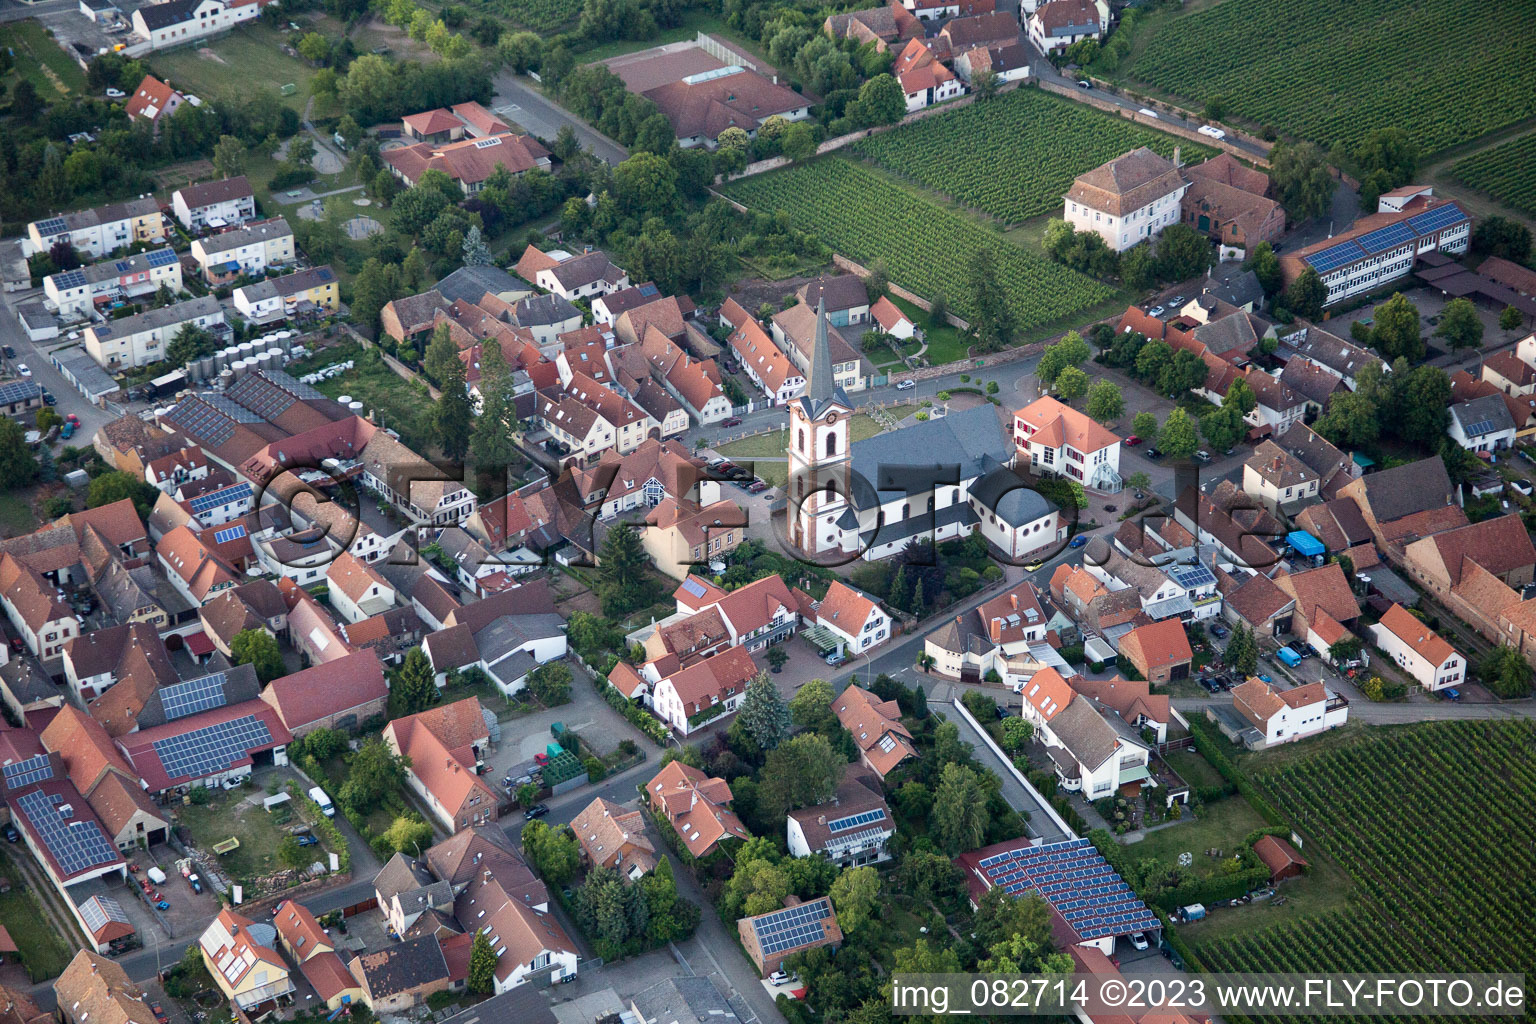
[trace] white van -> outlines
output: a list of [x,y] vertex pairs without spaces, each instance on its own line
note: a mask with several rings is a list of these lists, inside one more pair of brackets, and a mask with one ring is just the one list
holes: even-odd
[[327,817],[334,817],[335,813],[334,805],[331,800],[322,788],[317,786],[311,788],[308,792],[309,797],[316,803]]
[[1203,125],[1198,130],[1199,133],[1215,139],[1223,139],[1226,135],[1225,131],[1210,125]]

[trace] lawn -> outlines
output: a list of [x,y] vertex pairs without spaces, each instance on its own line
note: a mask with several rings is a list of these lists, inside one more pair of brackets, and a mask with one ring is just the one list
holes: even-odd
[[31,81],[42,99],[49,102],[70,93],[83,94],[88,87],[83,69],[55,40],[38,21],[27,19],[0,25],[0,47],[6,47],[14,51],[13,69],[0,80],[8,88],[22,78]]
[[0,494],[0,533],[6,536],[19,536],[34,531],[39,524],[32,510],[28,492],[9,492]]
[[592,63],[666,44],[692,40],[701,32],[718,36],[752,56],[758,56],[766,62],[758,53],[755,45],[734,32],[712,11],[692,9],[684,11],[682,23],[675,27],[661,30],[658,35],[643,41],[619,40],[599,44],[575,54],[581,63]]
[[[212,801],[205,805],[190,804],[178,808],[175,813],[181,824],[190,830],[197,845],[210,853],[215,844],[234,836],[240,840],[240,848],[218,858],[220,870],[238,882],[277,872],[285,868],[278,856],[279,846],[287,834],[261,805],[265,790],[243,787],[231,792],[215,789]],[[323,845],[305,848],[317,859],[323,860]]]
[[893,296],[887,297],[923,330],[928,347],[925,357],[934,366],[965,359],[968,355],[971,339],[958,328],[947,324],[941,327],[932,326],[929,322],[928,314],[909,301]]
[[1163,758],[1169,765],[1192,789],[1201,787],[1220,786],[1225,782],[1222,776],[1199,754],[1192,749],[1169,751]]
[[26,887],[24,879],[11,861],[9,851],[0,853],[0,869],[12,885],[10,891],[0,895],[0,921],[16,944],[23,964],[32,978],[39,981],[55,977],[65,969],[73,955],[74,935],[67,940],[61,938],[41,911],[37,899]]
[[378,425],[397,430],[403,443],[419,454],[429,456],[436,451],[432,418],[435,405],[421,382],[405,382],[385,364],[376,350],[363,351],[353,344],[326,349],[318,361],[325,365],[352,359],[356,363],[351,369],[314,385],[330,398],[346,395],[365,404],[365,411]]
[[1219,859],[1205,854],[1208,849],[1220,849],[1228,859],[1241,848],[1243,840],[1248,834],[1268,824],[1242,797],[1233,796],[1206,804],[1201,815],[1172,826],[1152,832],[1141,841],[1126,845],[1126,856],[1137,861],[1152,859],[1170,868],[1177,867],[1180,854],[1191,853],[1194,861],[1188,870],[1201,877],[1211,876],[1218,870]]
[[[310,83],[317,69],[301,59],[282,52],[286,35],[263,24],[252,23],[200,46],[184,47],[150,56],[149,62],[157,74],[184,92],[192,92],[204,99],[247,94],[255,87],[269,91],[273,99],[302,113],[311,95]],[[324,116],[335,101],[317,97],[315,115]],[[280,86],[293,83],[297,88],[291,96],[280,96]]]
[[[713,447],[722,455],[741,465],[752,464],[758,477],[773,486],[782,486],[787,478],[787,456],[788,436],[786,430],[778,430]],[[881,425],[868,415],[857,413],[849,419],[850,444],[882,433]],[[753,462],[760,459],[768,461]]]

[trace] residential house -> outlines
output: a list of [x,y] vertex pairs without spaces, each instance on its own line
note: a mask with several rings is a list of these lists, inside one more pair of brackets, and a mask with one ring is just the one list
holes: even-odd
[[563,250],[540,251],[530,244],[516,265],[517,273],[538,287],[570,302],[578,298],[590,298],[615,292],[629,287],[631,283],[627,273],[615,266],[604,251],[588,249],[578,255]]
[[438,314],[447,311],[451,304],[439,291],[434,289],[415,295],[393,300],[385,305],[380,313],[381,330],[399,344],[414,343],[428,335],[436,328]]
[[102,695],[120,680],[138,675],[153,679],[159,686],[173,682],[177,677],[163,642],[155,628],[144,622],[108,627],[71,637],[62,648],[64,674],[71,691],[82,706]]
[[532,136],[511,131],[504,126],[497,134],[440,144],[422,142],[385,151],[381,157],[392,173],[408,186],[415,185],[426,171],[435,170],[447,175],[465,195],[474,195],[483,189],[486,181],[499,169],[504,169],[515,178],[533,169],[547,170],[553,165],[549,151]]
[[1292,632],[1299,636],[1304,636],[1326,618],[1336,624],[1348,628],[1352,628],[1359,616],[1359,604],[1339,562],[1330,562],[1324,565],[1299,572],[1277,572],[1274,577],[1275,584],[1295,602],[1292,621]]
[[998,87],[1011,83],[1027,79],[1032,72],[1033,52],[1029,46],[1022,42],[1016,42],[972,47],[953,58],[954,71],[967,86],[974,87],[978,76],[990,74]]
[[619,315],[626,311],[655,301],[662,298],[661,292],[653,282],[643,282],[596,298],[592,301],[591,306],[594,325],[600,327],[611,326]]
[[675,343],[681,343],[686,333],[687,319],[696,312],[693,303],[685,296],[679,297],[666,296],[623,310],[615,316],[613,326],[615,342],[624,345],[637,344],[643,340],[649,328],[654,327],[669,340]]
[[42,662],[52,662],[61,657],[67,644],[80,633],[80,620],[54,584],[40,573],[9,553],[0,554],[0,604],[29,651]]
[[[275,1007],[282,999],[291,997],[295,990],[286,962],[271,945],[275,937],[275,929],[242,916],[230,907],[224,907],[202,933],[198,941],[204,965],[221,992],[242,1012],[258,1012],[265,1007]],[[264,937],[263,932],[272,934],[272,940]]]
[[[816,341],[818,320],[816,307],[801,303],[773,315],[771,330],[772,338],[790,360],[809,380]],[[828,341],[832,376],[836,386],[846,393],[854,393],[865,388],[873,367],[868,368],[858,349],[833,327],[829,314],[826,334]],[[853,277],[861,289],[863,284]]]
[[[465,933],[479,931],[487,934],[497,956],[494,988],[497,995],[530,982],[558,982],[578,973],[578,950],[557,920],[543,909],[549,900],[543,886],[514,854],[492,836],[497,827],[459,834],[429,851],[429,862],[457,864],[455,869],[435,868],[439,876],[449,880],[457,892],[453,916]],[[440,847],[448,847],[447,856],[433,857]]]
[[274,909],[273,924],[282,947],[296,964],[301,964],[312,957],[328,951],[335,952],[336,944],[332,940],[327,929],[323,928],[313,914],[302,904],[294,900],[286,900]]
[[1223,599],[1224,617],[1230,623],[1244,625],[1260,637],[1281,636],[1291,631],[1296,600],[1262,572],[1244,572],[1235,568],[1230,573],[1217,567],[1215,572]]
[[691,502],[719,495],[719,485],[703,479],[705,461],[692,455],[688,448],[676,441],[647,438],[634,450],[624,454],[604,449],[596,466],[575,471],[575,483],[586,505],[596,505],[596,517],[606,521],[639,508],[659,506],[666,499]]
[[1189,166],[1184,172],[1191,186],[1182,199],[1181,208],[1184,222],[1201,233],[1213,238],[1226,250],[1246,252],[1261,241],[1276,242],[1286,229],[1285,210],[1273,199],[1269,198],[1270,184],[1268,176],[1261,171],[1243,166],[1230,153],[1223,152],[1202,163]]
[[732,794],[725,780],[706,776],[703,772],[677,760],[664,766],[645,786],[646,798],[652,811],[664,817],[692,856],[697,859],[707,857],[730,839],[745,840],[753,838],[731,808]]
[[852,764],[844,768],[833,798],[825,803],[790,811],[786,821],[787,845],[790,855],[796,857],[823,856],[842,869],[890,860],[889,844],[895,833],[895,821],[885,800],[881,777],[864,765]]
[[970,611],[950,618],[925,637],[925,652],[934,662],[928,671],[966,682],[977,682],[992,672],[1009,685],[1015,685],[1042,664],[1052,660],[1051,632],[1070,627],[1071,621],[1041,596],[1033,583],[1026,580]]
[[482,751],[488,748],[489,732],[479,700],[471,697],[389,722],[382,735],[391,752],[411,758],[411,767],[407,771],[407,784],[426,804],[436,820],[450,833],[474,825],[494,823],[498,816],[498,797],[476,771]]
[[1099,6],[1090,0],[1048,0],[1040,5],[1026,18],[1026,29],[1029,41],[1043,54],[1063,52],[1074,43],[1084,39],[1101,39],[1106,28]]
[[1369,568],[1379,563],[1379,556],[1374,545],[1372,533],[1356,503],[1347,497],[1333,499],[1304,508],[1293,517],[1296,525],[1321,541],[1329,555],[1343,555],[1350,558],[1357,571]]
[[885,779],[904,761],[917,756],[910,733],[900,720],[901,714],[897,702],[876,700],[869,692],[857,686],[850,685],[834,700],[833,709],[842,725],[852,734],[860,753],[860,763]]
[[252,629],[260,629],[277,639],[287,634],[287,606],[276,586],[264,579],[221,592],[197,610],[204,633],[225,658],[232,658],[231,644],[239,633]]
[[44,749],[56,754],[61,761],[70,781],[96,814],[107,837],[118,850],[127,852],[167,840],[170,826],[167,816],[145,792],[138,776],[106,731],[96,720],[73,706],[64,705],[38,736]]
[[882,331],[896,339],[904,341],[919,337],[922,333],[910,318],[886,296],[881,296],[871,308],[871,317]]
[[1305,400],[1305,416],[1314,417],[1326,411],[1334,395],[1349,390],[1344,381],[1324,368],[1318,366],[1299,356],[1293,356],[1286,363],[1279,377],[1281,383]]
[[1479,453],[1505,450],[1514,447],[1517,428],[1503,394],[1495,394],[1450,405],[1450,420],[1447,431],[1451,438],[1464,449]]
[[425,915],[451,915],[455,896],[454,888],[449,881],[436,877],[425,860],[396,852],[373,879],[373,887],[379,908],[390,931],[396,936],[411,934],[417,921]]
[[183,286],[181,265],[174,250],[168,246],[48,275],[43,280],[44,294],[62,319],[84,318],[101,306],[121,300],[140,300],[155,296],[162,287],[174,296],[181,293]]
[[1121,438],[1089,417],[1049,396],[1044,396],[1014,412],[1014,441],[1020,457],[1027,456],[1030,468],[1036,472],[1068,476],[1087,487],[1112,493],[1119,492],[1123,482],[1118,470]]
[[1400,604],[1394,603],[1375,625],[1368,627],[1374,645],[1404,669],[1428,691],[1438,691],[1465,683],[1467,665],[1464,657],[1446,641]]
[[1151,782],[1148,767],[1151,750],[1132,727],[1115,714],[1103,715],[1088,698],[1077,694],[1056,669],[1046,668],[1034,674],[1022,692],[1022,715],[1039,730],[1039,736],[1053,762],[1061,787],[1071,792],[1081,792],[1086,799],[1095,800],[1115,792],[1122,785]]
[[1513,350],[1506,350],[1484,357],[1481,369],[1481,379],[1492,384],[1506,395],[1529,396],[1536,392],[1536,367],[1526,362]]
[[1193,656],[1183,625],[1176,619],[1172,618],[1134,628],[1120,639],[1119,653],[1150,683],[1161,684],[1188,677]]
[[329,1010],[338,1011],[349,1005],[360,1005],[365,997],[365,993],[338,953],[327,951],[303,960],[299,965],[300,972]]
[[1444,530],[1408,543],[1403,550],[1402,564],[1415,581],[1441,600],[1447,600],[1473,565],[1513,588],[1522,588],[1533,582],[1533,568],[1536,564],[1536,550],[1519,514],[1508,514],[1467,525]]
[[644,814],[638,810],[629,810],[604,798],[596,798],[572,820],[571,827],[581,848],[584,860],[591,866],[612,868],[633,882],[656,868],[658,855],[647,834]]
[[[965,89],[961,79],[940,61],[926,41],[920,38],[913,38],[908,41],[897,56],[891,70],[905,96],[906,110],[910,112],[950,100],[962,95]],[[863,292],[862,281],[853,278]]]
[[1361,369],[1367,365],[1375,365],[1385,371],[1391,369],[1380,356],[1358,346],[1347,340],[1313,325],[1306,325],[1280,338],[1277,353],[1282,359],[1295,355],[1341,379],[1353,391],[1357,386],[1357,377]]
[[83,330],[83,345],[86,352],[105,370],[117,372],[163,361],[169,344],[184,327],[193,326],[219,334],[225,325],[224,312],[217,299],[209,294],[100,324],[92,323]]
[[268,269],[290,266],[295,262],[296,254],[293,231],[284,217],[279,216],[249,223],[241,227],[202,237],[193,241],[191,251],[207,284],[217,286],[231,283],[243,275],[253,277],[265,274]]
[[1348,701],[1342,697],[1330,694],[1320,682],[1307,683],[1285,690],[1276,690],[1274,685],[1254,677],[1232,688],[1233,708],[1257,733],[1251,745],[1258,748],[1299,740],[1345,724],[1348,714]]
[[171,208],[176,218],[188,232],[199,234],[211,228],[222,228],[239,225],[255,218],[255,197],[249,182],[244,174],[219,180],[190,185],[172,192]]
[[273,680],[261,693],[261,699],[273,708],[285,727],[296,738],[320,728],[353,731],[385,714],[389,690],[380,659],[373,650],[365,648]]
[[423,1003],[430,996],[448,989],[451,982],[449,968],[437,935],[427,935],[354,956],[347,965],[363,991],[363,1002],[377,1015],[400,1013]]
[[1440,456],[1433,457],[1375,472],[1347,483],[1338,492],[1356,503],[1380,550],[1396,560],[1402,547],[1418,538],[1466,524],[1466,516],[1455,503],[1455,491]]
[[167,237],[164,219],[157,201],[152,195],[50,217],[29,223],[22,246],[28,256],[47,252],[60,241],[66,242],[86,260],[96,260],[138,243],[154,244],[164,242]]
[[826,947],[834,949],[841,943],[843,937],[829,896],[802,902],[796,896],[788,896],[785,908],[737,920],[738,936],[743,948],[764,978],[782,969],[790,957],[814,948]]
[[753,316],[731,299],[727,299],[720,311],[720,319],[734,328],[727,340],[745,373],[765,394],[772,405],[784,405],[804,391],[805,379],[802,371],[783,353]]
[[[1180,220],[1180,204],[1189,187],[1177,164],[1143,146],[1077,177],[1064,199],[1064,217],[1075,229],[1097,232],[1114,251],[1121,252],[1142,241],[1156,237],[1164,227]],[[1077,9],[1091,6],[1079,0],[1052,0],[1052,4],[1065,2]]]
[[852,39],[860,44],[871,43],[878,53],[888,52],[893,45],[922,34],[920,20],[898,3],[892,2],[886,6],[829,15],[823,25],[823,31],[835,40]]
[[356,623],[385,611],[394,606],[397,595],[393,587],[369,565],[346,551],[341,551],[329,564],[325,572],[331,604],[346,622]]
[[274,323],[281,320],[296,320],[319,316],[339,310],[340,304],[337,278],[328,264],[266,279],[236,288],[233,294],[235,307],[246,321],[261,324]]
[[1192,486],[1181,493],[1175,503],[1175,521],[1202,546],[1212,546],[1221,560],[1250,569],[1267,569],[1278,563],[1280,557],[1274,545],[1282,543],[1287,533],[1276,518],[1229,480],[1222,480],[1207,494]]
[[702,506],[666,497],[646,517],[647,528],[641,535],[642,544],[658,570],[675,579],[684,579],[696,567],[724,557],[736,549],[745,538],[748,514],[732,501],[725,500]]
[[[130,979],[120,962],[81,948],[76,952],[67,967],[52,983],[59,1018],[66,1024],[156,1024],[156,1018],[142,987]],[[29,1014],[17,1024],[40,1024],[55,1019],[52,1015]],[[27,1004],[29,1011],[37,1009],[30,997],[21,993],[17,1008]]]
[[1290,511],[1316,499],[1320,482],[1319,475],[1299,459],[1285,451],[1273,441],[1266,439],[1255,448],[1253,453],[1244,464],[1242,491],[1261,502],[1272,512],[1278,514],[1282,508]]
[[816,625],[828,632],[839,642],[839,649],[845,650],[851,656],[857,657],[886,642],[891,633],[891,620],[875,600],[837,579],[830,584],[825,597],[816,606]]
[[1157,743],[1165,743],[1171,715],[1170,698],[1165,694],[1151,694],[1151,684],[1145,680],[1135,681],[1116,677],[1104,680],[1090,680],[1080,675],[1072,675],[1067,682],[1076,693],[1091,700],[1101,713],[1113,713],[1138,732],[1150,728]]
[[151,51],[180,45],[221,32],[255,19],[272,0],[167,0],[161,3],[147,4],[133,11],[131,21],[134,33],[147,42]]
[[789,121],[801,121],[809,117],[811,104],[803,95],[762,75],[755,70],[734,63],[711,71],[688,75],[642,92],[668,118],[682,148],[702,147],[715,149],[720,132],[730,127],[738,127],[754,138],[759,127],[770,117],[777,115]]
[[739,709],[749,682],[760,672],[745,647],[736,646],[652,682],[649,704],[656,716],[681,736],[686,736],[708,722]]

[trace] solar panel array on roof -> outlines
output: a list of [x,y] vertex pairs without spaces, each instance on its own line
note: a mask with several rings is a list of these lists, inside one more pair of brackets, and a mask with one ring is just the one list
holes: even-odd
[[308,401],[321,400],[327,398],[324,394],[314,387],[301,381],[284,371],[275,369],[261,370],[258,375],[267,379],[301,400]]
[[195,440],[217,447],[226,443],[233,437],[235,428],[228,418],[200,398],[192,398],[177,404],[164,416],[168,421]]
[[94,821],[78,820],[66,815],[57,796],[52,796],[39,789],[23,795],[18,799],[18,804],[35,832],[68,876],[120,860],[116,849]]
[[249,483],[242,482],[233,486],[202,494],[192,500],[190,504],[194,515],[199,515],[212,509],[250,499],[254,493]]
[[97,894],[79,905],[81,915],[91,933],[97,932],[110,922],[132,924],[121,906],[115,899]]
[[221,544],[240,539],[247,535],[245,523],[240,523],[213,533],[215,543]]
[[1321,274],[1330,272],[1364,257],[1366,253],[1357,243],[1352,240],[1305,257],[1306,262]]
[[702,597],[705,592],[704,585],[690,576],[683,582],[682,587],[686,592],[695,597]]
[[146,257],[148,264],[151,268],[156,268],[169,265],[177,262],[177,255],[173,249],[166,248],[148,253]]
[[983,859],[978,864],[990,882],[1014,896],[1033,889],[1049,902],[1085,940],[1159,927],[1159,920],[1085,838],[1038,846],[1027,846]]
[[752,919],[752,926],[761,952],[765,957],[812,943],[825,936],[824,920],[833,916],[829,900],[825,897]]
[[166,686],[159,691],[160,701],[167,720],[174,720],[202,711],[224,706],[227,702],[225,687],[228,676],[224,673],[215,673],[207,676]]
[[1355,240],[1364,251],[1370,254],[1374,254],[1395,248],[1413,240],[1416,236],[1414,231],[1406,222],[1399,222],[1365,234]]
[[1407,223],[1417,232],[1422,235],[1439,231],[1467,218],[1464,212],[1456,205],[1452,203],[1443,205],[1416,215],[1408,219]]
[[1466,434],[1473,437],[1492,432],[1495,428],[1493,421],[1484,419],[1466,425],[1464,429]]
[[86,276],[82,270],[71,270],[53,276],[55,287],[59,289],[70,289],[85,286],[87,282]]
[[229,769],[235,762],[247,757],[251,748],[271,744],[272,738],[266,723],[253,714],[153,742],[153,747],[168,777],[174,780],[183,778],[202,779]]
[[0,404],[8,405],[41,395],[41,389],[37,384],[31,381],[9,381],[0,384]]
[[213,393],[205,393],[199,397],[221,412],[240,423],[255,423],[262,422],[262,417],[225,395]]
[[1205,566],[1200,564],[1193,565],[1179,565],[1170,567],[1167,571],[1171,578],[1182,587],[1186,589],[1195,589],[1201,586],[1214,585],[1217,581],[1211,570]]
[[883,820],[886,816],[886,812],[882,807],[834,820],[828,823],[828,832],[835,833],[859,826]]
[[229,392],[230,397],[266,420],[271,421],[295,404],[295,397],[259,375],[248,375],[237,383]]
[[66,222],[63,218],[51,218],[46,220],[38,222],[37,227],[39,234],[44,237],[61,233],[68,229]]
[[53,777],[53,771],[47,754],[41,754],[4,766],[0,769],[7,789],[17,789]]

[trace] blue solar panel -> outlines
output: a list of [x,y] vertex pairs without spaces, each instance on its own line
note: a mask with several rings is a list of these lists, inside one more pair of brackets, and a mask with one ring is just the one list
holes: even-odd
[[17,789],[53,777],[52,767],[46,754],[42,754],[5,766],[0,769],[8,789]]
[[215,543],[221,544],[242,538],[246,536],[246,529],[245,524],[241,523],[215,532],[214,537]]
[[1355,241],[1349,241],[1306,257],[1306,262],[1321,274],[1330,272],[1364,257],[1365,253]]
[[163,687],[159,692],[162,707],[167,720],[175,720],[201,711],[223,706],[227,703],[225,685],[227,678],[224,673],[216,673],[204,677]]
[[1408,219],[1407,223],[1421,235],[1431,234],[1467,218],[1456,204],[1447,204],[1416,215]]
[[829,832],[835,833],[859,826],[882,820],[887,816],[883,808],[877,808],[859,814],[837,819],[828,823]]
[[270,744],[272,739],[269,729],[261,719],[251,715],[153,742],[153,747],[168,777],[173,780],[206,778],[227,770],[236,762],[246,757],[252,748]]
[[247,483],[241,483],[236,486],[225,488],[202,495],[192,500],[191,506],[194,516],[221,506],[249,499],[252,495],[252,487]]
[[71,289],[87,285],[85,274],[79,270],[71,270],[53,276],[54,285],[56,289]]
[[171,247],[148,253],[146,257],[148,264],[151,268],[166,266],[177,262],[177,257],[175,252]]
[[40,235],[45,237],[61,233],[68,229],[66,222],[63,218],[51,218],[37,223],[37,228]]
[[1355,240],[1366,253],[1374,254],[1395,248],[1415,239],[1415,233],[1406,223],[1400,222],[1365,234]]
[[752,919],[752,926],[762,954],[766,956],[803,946],[820,939],[825,935],[824,921],[833,916],[829,900],[822,898]]
[[94,821],[78,820],[65,813],[59,797],[36,790],[20,797],[18,803],[33,829],[66,874],[71,875],[120,860],[117,850]]

